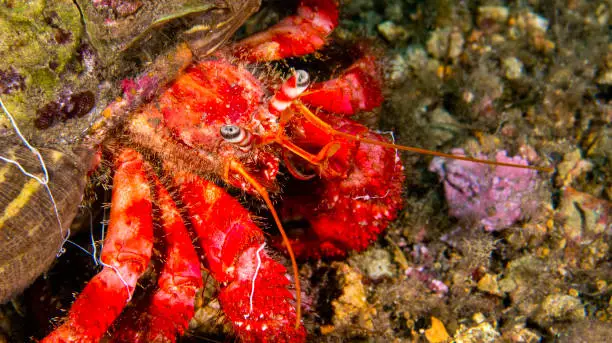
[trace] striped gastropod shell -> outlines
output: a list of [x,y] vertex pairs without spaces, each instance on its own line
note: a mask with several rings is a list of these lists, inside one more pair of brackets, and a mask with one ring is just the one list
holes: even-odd
[[50,266],[61,248],[70,225],[78,210],[84,191],[89,163],[84,163],[85,159],[74,153],[45,148],[37,150],[45,163],[48,179],[47,184],[40,182],[45,174],[40,159],[26,147],[17,143],[11,143],[7,138],[0,138],[0,156],[5,157],[0,163],[0,235],[0,303],[4,303],[19,293]]

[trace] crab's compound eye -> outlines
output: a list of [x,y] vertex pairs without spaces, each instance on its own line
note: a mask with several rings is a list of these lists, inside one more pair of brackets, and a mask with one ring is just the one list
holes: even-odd
[[252,145],[252,136],[250,132],[238,126],[234,125],[225,125],[220,128],[220,133],[224,140],[228,142],[236,145],[244,151],[250,150]]
[[304,70],[296,70],[296,86],[299,88],[305,88],[309,83],[309,74]]
[[244,130],[238,126],[234,125],[225,125],[220,128],[220,133],[223,138],[227,141],[232,143],[236,143],[238,142],[243,138],[244,134]]

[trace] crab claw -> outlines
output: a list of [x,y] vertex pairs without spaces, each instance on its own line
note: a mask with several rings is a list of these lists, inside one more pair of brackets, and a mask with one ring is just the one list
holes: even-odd
[[270,28],[257,34],[251,36],[233,45],[233,54],[250,62],[259,62],[277,60],[289,57],[302,56],[313,52],[325,45],[327,36],[333,31],[338,24],[338,11],[336,3],[332,0],[302,0],[297,11],[297,15],[289,16]]
[[301,96],[300,100],[313,107],[322,108],[331,113],[346,115],[352,115],[361,111],[368,111],[381,105],[383,99],[381,91],[381,82],[378,71],[375,56],[367,54],[356,61],[336,78],[327,81],[315,83],[309,87],[308,92]]
[[[294,182],[295,187],[286,190],[280,212],[285,221],[290,221],[297,225],[287,225],[293,228],[291,244],[296,256],[302,258],[318,258],[324,256],[344,256],[349,250],[363,250],[395,219],[397,212],[402,206],[401,190],[404,178],[402,164],[394,149],[387,148],[362,142],[344,141],[338,152],[331,157],[319,173],[320,177],[312,180]],[[337,130],[380,141],[387,141],[381,135],[367,131],[367,128],[348,119],[320,114],[323,119]],[[325,142],[323,131],[303,122],[302,127],[307,129],[304,137],[294,136],[294,140],[308,149],[320,149]],[[275,241],[277,246],[282,247],[280,240]]]

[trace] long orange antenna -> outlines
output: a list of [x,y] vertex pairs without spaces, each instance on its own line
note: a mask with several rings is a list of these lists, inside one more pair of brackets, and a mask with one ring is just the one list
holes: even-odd
[[243,165],[236,161],[231,161],[229,167],[231,169],[238,173],[248,182],[253,186],[263,199],[270,211],[280,232],[289,254],[294,275],[294,282],[296,290],[296,328],[300,327],[301,317],[301,290],[298,267],[295,256],[288,237],[283,227],[279,217],[269,197],[267,190],[244,169]]
[[430,150],[407,146],[398,145],[381,141],[371,139],[338,131],[315,115],[303,103],[295,101],[294,104],[299,109],[301,114],[314,125],[323,130],[332,134],[352,140],[394,149],[418,153],[421,154],[441,157],[453,159],[498,166],[503,166],[535,170],[549,173],[554,171],[554,168],[533,166],[501,162],[487,160],[453,155]]

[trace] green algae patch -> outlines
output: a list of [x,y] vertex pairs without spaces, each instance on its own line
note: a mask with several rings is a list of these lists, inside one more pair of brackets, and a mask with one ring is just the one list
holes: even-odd
[[[32,119],[40,106],[52,100],[63,86],[66,70],[80,43],[83,32],[79,10],[71,0],[62,0],[46,1],[42,0],[28,1],[19,0],[0,3],[0,34],[3,38],[0,42],[0,92],[4,103],[16,118],[20,126],[26,130],[32,126]],[[6,127],[7,122],[5,116],[0,116],[0,125]]]

